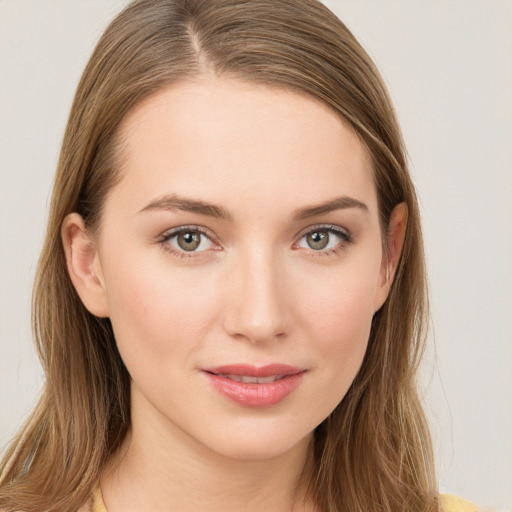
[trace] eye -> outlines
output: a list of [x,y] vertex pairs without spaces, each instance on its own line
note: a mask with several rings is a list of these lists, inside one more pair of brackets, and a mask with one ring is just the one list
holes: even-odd
[[197,228],[184,227],[164,235],[161,241],[170,250],[181,253],[194,253],[206,251],[214,247],[212,240],[203,232]]
[[326,227],[322,226],[311,230],[302,235],[297,244],[297,247],[312,250],[316,252],[324,252],[335,251],[344,245],[352,242],[351,235],[340,228],[332,226]]

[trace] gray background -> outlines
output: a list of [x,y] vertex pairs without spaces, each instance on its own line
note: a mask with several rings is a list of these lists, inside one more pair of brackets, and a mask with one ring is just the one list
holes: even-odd
[[[375,60],[387,82],[402,125],[421,202],[431,287],[433,325],[423,378],[426,402],[434,435],[441,489],[502,510],[512,508],[512,138],[512,2],[501,0],[325,0],[327,4],[346,22]],[[35,402],[41,383],[41,373],[31,343],[29,312],[31,285],[44,230],[51,185],[69,107],[82,69],[102,29],[125,2],[121,0],[0,0],[0,446],[7,442]]]

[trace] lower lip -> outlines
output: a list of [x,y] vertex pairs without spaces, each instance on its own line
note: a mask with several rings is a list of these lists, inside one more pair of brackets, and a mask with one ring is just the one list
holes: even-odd
[[299,385],[305,372],[289,375],[270,383],[247,383],[235,381],[222,376],[204,372],[212,385],[216,390],[227,398],[236,403],[243,406],[255,408],[269,407],[282,401],[296,389]]

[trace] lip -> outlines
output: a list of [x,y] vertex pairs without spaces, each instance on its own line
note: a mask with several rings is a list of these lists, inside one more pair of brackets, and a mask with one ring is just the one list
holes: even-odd
[[[245,364],[235,364],[203,369],[202,371],[214,389],[229,400],[246,407],[261,408],[278,404],[288,396],[299,386],[306,371],[305,369],[283,364],[275,363],[259,367]],[[230,375],[266,378],[274,376],[279,376],[278,380],[265,383],[250,383],[235,381],[225,376]]]

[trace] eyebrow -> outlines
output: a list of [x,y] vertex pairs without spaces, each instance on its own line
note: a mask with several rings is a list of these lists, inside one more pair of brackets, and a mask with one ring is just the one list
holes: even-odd
[[332,211],[350,208],[358,208],[366,213],[368,212],[368,208],[366,204],[354,198],[347,196],[341,196],[323,203],[296,210],[291,217],[297,220],[302,220],[332,212]]
[[[171,194],[153,201],[143,208],[140,212],[145,212],[155,210],[165,210],[174,211],[178,210],[196,213],[207,216],[232,221],[233,219],[232,215],[223,207],[202,201],[183,197],[176,194]],[[326,202],[311,206],[295,210],[292,214],[292,220],[302,220],[321,215],[337,210],[352,208],[357,208],[368,213],[368,208],[366,204],[354,198],[346,196],[341,196]]]
[[230,214],[225,208],[208,203],[203,201],[186,198],[173,193],[172,195],[167,195],[152,202],[139,211],[144,212],[154,210],[167,210],[172,211],[179,210],[196,213],[203,215],[226,220],[232,220],[232,216]]

